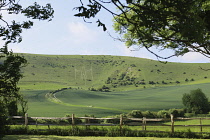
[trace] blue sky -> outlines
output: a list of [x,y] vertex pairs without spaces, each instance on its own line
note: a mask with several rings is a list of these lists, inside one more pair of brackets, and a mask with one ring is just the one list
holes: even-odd
[[[51,22],[41,21],[36,21],[32,29],[26,30],[22,33],[23,38],[22,42],[18,44],[14,44],[10,45],[10,49],[11,49],[15,52],[23,53],[44,54],[74,55],[76,54],[87,55],[111,55],[128,56],[144,58],[152,59],[157,60],[155,56],[144,49],[140,49],[139,51],[132,51],[131,52],[132,48],[127,48],[121,41],[116,41],[110,37],[108,33],[103,31],[102,28],[97,27],[94,19],[92,20],[92,24],[83,22],[83,19],[72,16],[77,12],[73,10],[74,7],[79,6],[79,0],[70,0],[66,1],[62,0],[36,0],[38,3],[42,4],[51,3],[51,4],[55,11],[54,17]],[[182,57],[173,57],[167,61],[174,62],[197,63],[205,63],[209,62],[209,59],[197,53],[190,53]],[[114,32],[112,25],[112,18],[107,12],[102,12],[98,18],[105,22],[108,28],[108,32],[113,36],[116,37],[119,35]],[[21,0],[22,3],[27,5],[30,1],[32,4],[35,0]],[[22,17],[8,16],[7,15],[6,19],[22,19]],[[168,50],[161,54],[166,55],[171,52]]]

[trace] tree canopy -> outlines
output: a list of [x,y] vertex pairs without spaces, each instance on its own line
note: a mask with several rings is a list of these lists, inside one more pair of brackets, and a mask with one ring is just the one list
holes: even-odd
[[13,54],[11,50],[10,52],[7,47],[11,43],[18,43],[22,41],[21,32],[22,34],[23,29],[28,29],[32,27],[33,25],[33,21],[29,20],[28,21],[16,22],[15,20],[9,21],[7,21],[3,18],[8,15],[14,15],[18,16],[22,15],[28,18],[42,20],[50,20],[53,18],[53,14],[54,12],[49,3],[45,6],[41,6],[35,2],[33,5],[30,5],[24,8],[19,4],[19,0],[18,1],[14,0],[1,0],[0,3],[0,12],[1,10],[0,19],[1,23],[0,26],[0,36],[3,41],[4,41],[4,45],[0,49],[0,99],[8,100],[6,99],[12,97],[17,97],[19,96],[17,92],[18,92],[19,88],[17,88],[17,84],[20,79],[22,76],[21,71],[21,67],[26,64],[26,60],[23,57]]
[[196,89],[198,90],[191,90],[189,94],[185,93],[182,98],[183,105],[184,105],[188,112],[191,112],[197,114],[208,113],[210,109],[210,108],[209,104],[208,99],[204,93],[203,93],[201,89]]
[[[8,45],[11,43],[20,43],[22,40],[21,34],[24,29],[30,29],[33,25],[33,20],[37,19],[40,20],[46,20],[50,21],[53,17],[54,10],[52,9],[50,3],[45,6],[41,6],[35,2],[35,4],[24,7],[20,4],[20,0],[0,0],[0,22],[1,20],[0,29],[0,37],[5,44],[0,48],[0,131],[0,139],[2,136],[3,130],[5,130],[6,119],[5,116],[12,115],[17,115],[17,107],[19,102],[22,106],[26,105],[26,100],[25,102],[23,98],[19,92],[19,89],[17,85],[20,79],[22,78],[21,67],[25,66],[27,62],[26,59],[13,53],[13,52],[8,50]],[[5,17],[9,15],[13,15],[18,16],[22,15],[27,18],[31,19],[27,21],[18,22],[14,20],[8,22]],[[22,107],[22,111],[25,111],[26,107]]]
[[48,4],[45,6],[41,6],[35,2],[33,5],[30,5],[26,7],[23,7],[20,3],[19,5],[19,0],[1,0],[0,3],[0,8],[1,12],[0,19],[1,23],[0,28],[0,37],[5,41],[5,45],[9,44],[10,43],[18,43],[22,41],[21,32],[22,34],[23,29],[28,29],[32,27],[33,25],[33,20],[23,21],[21,22],[23,23],[17,22],[14,20],[10,21],[6,21],[4,18],[5,16],[10,15],[14,15],[18,16],[22,15],[28,18],[42,20],[51,20],[54,12],[50,4]]
[[7,48],[10,43],[18,43],[22,41],[21,32],[22,34],[23,29],[28,29],[32,27],[33,25],[33,21],[29,20],[27,21],[17,22],[14,20],[10,21],[6,21],[3,16],[11,15],[15,15],[17,16],[22,15],[28,18],[42,20],[50,20],[53,18],[53,14],[54,12],[49,3],[45,6],[41,6],[35,2],[33,5],[30,5],[24,8],[19,4],[19,0],[18,1],[14,0],[2,0],[4,1],[0,1],[0,12],[1,10],[0,19],[1,22],[0,27],[0,36],[3,41],[4,41],[4,45],[0,49],[0,99],[6,103],[11,98],[16,98],[20,99],[19,95],[18,93],[19,89],[17,86],[18,81],[22,78],[21,69],[22,66],[26,64],[26,60],[23,57],[13,54],[12,51],[8,51],[8,48]]
[[[123,36],[119,39],[124,42],[128,47],[136,45],[140,48],[144,47],[159,58],[166,59],[174,56],[178,56],[183,55],[189,52],[197,52],[202,54],[207,57],[210,57],[210,13],[210,0],[128,0],[124,1],[120,0],[89,0],[89,3],[82,3],[85,1],[81,0],[81,6],[75,8],[79,12],[74,16],[82,17],[85,19],[95,18],[98,13],[103,9],[109,12],[113,16],[114,22],[114,29]],[[166,56],[162,56],[159,54],[152,51],[153,47],[159,50],[163,50],[170,49],[174,51],[173,55]],[[99,20],[101,19],[97,20],[98,26],[102,26],[105,31],[107,26]],[[110,5],[115,7],[117,10],[110,8],[109,9]]]

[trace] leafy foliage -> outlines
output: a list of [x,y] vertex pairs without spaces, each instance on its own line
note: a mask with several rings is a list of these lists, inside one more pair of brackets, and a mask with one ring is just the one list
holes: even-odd
[[35,2],[34,5],[31,5],[25,8],[19,4],[19,1],[13,0],[5,0],[1,1],[0,8],[1,13],[0,14],[0,20],[2,23],[0,26],[0,38],[4,41],[4,45],[0,49],[0,104],[0,116],[1,122],[0,124],[1,134],[5,128],[6,120],[4,116],[13,115],[17,115],[18,111],[18,102],[22,107],[22,112],[26,111],[26,105],[27,101],[24,100],[19,92],[20,88],[16,87],[19,81],[22,77],[21,68],[26,65],[27,62],[25,58],[14,54],[12,51],[8,51],[8,45],[11,43],[20,43],[22,40],[21,34],[23,29],[28,29],[33,26],[33,22],[29,20],[30,21],[24,21],[21,23],[14,20],[10,21],[7,21],[3,18],[9,14],[15,15],[17,16],[21,14],[26,17],[29,18],[43,20],[51,20],[54,12],[49,3],[45,6],[41,6]]
[[134,110],[130,112],[127,114],[127,117],[134,118],[142,118],[143,116],[142,112],[139,110]]
[[[84,4],[82,0],[80,0],[82,6],[74,8],[80,12],[74,16],[82,17],[85,19],[94,18],[102,9],[108,11],[114,18],[114,29],[123,37],[118,39],[125,42],[128,47],[135,45],[139,46],[139,48],[143,47],[155,55],[159,58],[166,59],[175,56],[183,55],[189,52],[198,52],[210,58],[209,39],[210,41],[210,21],[209,23],[210,4],[209,0],[152,0],[127,0],[125,3],[120,0],[105,1],[97,0],[89,0],[89,3]],[[174,50],[174,54],[167,56],[161,56],[150,49],[153,47],[160,50],[170,49]],[[111,5],[119,10],[116,12],[110,8],[110,4]],[[104,24],[101,24],[103,27],[104,29]]]
[[4,108],[1,111],[0,116],[1,122],[0,126],[2,129],[2,133],[5,128],[4,126],[6,123],[7,122],[5,116],[13,115],[17,115],[18,111],[18,103],[24,101],[19,92],[19,88],[17,86],[18,81],[22,78],[21,69],[21,67],[25,65],[26,64],[26,60],[23,58],[19,56],[15,55],[11,52],[6,51],[8,52],[6,54],[2,54],[1,53],[0,58],[4,60],[0,65],[0,108]]
[[210,109],[209,102],[208,104],[208,99],[204,93],[203,93],[201,89],[196,89],[198,90],[192,90],[190,93],[190,94],[185,93],[182,98],[183,105],[185,106],[188,112],[191,112],[197,114],[208,113]]
[[5,126],[6,124],[7,119],[6,118],[5,111],[6,113],[5,107],[3,103],[3,102],[0,101],[0,139],[3,137],[6,131],[7,127]]
[[31,5],[25,8],[21,7],[23,6],[19,4],[19,1],[13,0],[6,0],[1,2],[3,3],[0,5],[0,9],[7,12],[3,13],[5,14],[1,14],[0,19],[4,24],[1,24],[0,27],[0,35],[2,39],[6,41],[5,45],[7,45],[10,43],[18,43],[22,41],[22,39],[21,34],[23,29],[29,29],[33,26],[33,22],[29,20],[30,21],[24,21],[21,23],[14,20],[9,23],[9,21],[4,20],[4,16],[11,14],[18,16],[20,14],[21,14],[28,18],[43,20],[51,20],[54,12],[50,4],[48,4],[45,6],[41,6],[35,2],[34,5]]

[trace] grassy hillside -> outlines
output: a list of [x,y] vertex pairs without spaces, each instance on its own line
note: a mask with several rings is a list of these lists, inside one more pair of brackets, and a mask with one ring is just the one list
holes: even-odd
[[[22,71],[25,77],[20,81],[19,85],[23,94],[25,95],[29,102],[29,110],[28,112],[30,116],[62,116],[73,113],[79,116],[83,116],[86,114],[91,114],[100,117],[130,112],[132,110],[148,110],[155,111],[172,108],[179,108],[183,107],[181,101],[183,93],[187,93],[191,90],[201,88],[208,97],[210,97],[209,89],[210,91],[210,72],[202,69],[210,69],[210,63],[200,64],[174,63],[164,64],[153,60],[130,57],[114,56],[96,56],[64,55],[60,56],[56,55],[45,55],[23,54],[18,54],[25,57],[28,61],[28,66],[22,69]],[[46,94],[52,91],[63,88],[69,88],[69,87],[73,88],[56,93],[57,101],[53,101],[55,99],[47,98]],[[108,90],[113,92],[101,92],[98,90]],[[95,89],[98,91],[88,91]]]
[[25,77],[21,80],[20,85],[23,89],[39,89],[48,90],[61,88],[66,87],[77,87],[84,89],[88,89],[92,88],[97,89],[101,88],[104,85],[109,88],[113,91],[141,89],[144,88],[161,86],[178,85],[184,85],[193,84],[206,83],[210,82],[210,75],[209,71],[201,70],[210,68],[210,64],[208,63],[203,64],[179,63],[170,63],[164,64],[157,61],[146,59],[130,57],[114,56],[94,56],[86,55],[88,56],[76,55],[61,55],[63,56],[55,55],[43,55],[23,54],[19,54],[26,58],[29,63],[27,67],[23,68],[23,72]]

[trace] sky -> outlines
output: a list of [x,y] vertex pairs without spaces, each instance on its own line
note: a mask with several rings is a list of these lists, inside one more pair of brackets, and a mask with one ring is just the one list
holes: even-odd
[[[133,48],[127,48],[124,43],[113,39],[109,34],[115,37],[120,36],[112,29],[112,18],[108,12],[103,11],[98,17],[101,21],[105,23],[108,29],[109,30],[105,32],[95,23],[95,19],[87,21],[92,21],[92,23],[85,23],[82,18],[74,17],[74,15],[78,12],[72,9],[75,7],[80,6],[79,0],[40,0],[23,0],[19,1],[24,5],[27,5],[36,1],[40,4],[52,3],[51,4],[55,11],[53,20],[49,22],[45,21],[35,21],[33,27],[28,30],[24,30],[23,35],[22,33],[23,41],[18,44],[12,44],[8,47],[14,52],[21,53],[44,54],[55,55],[108,55],[127,56],[145,58],[156,60],[158,60],[155,56],[144,49],[141,49],[137,51],[133,51],[132,52]],[[174,57],[166,61],[172,62],[191,63],[208,63],[210,59],[203,56],[197,53],[190,53],[180,57]],[[6,16],[7,20],[15,19],[21,21],[24,17],[10,16]],[[168,50],[166,51],[160,53],[166,56],[172,52]]]

